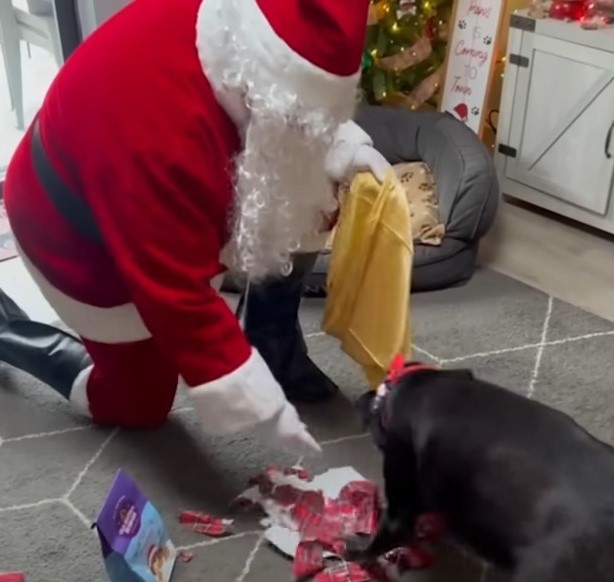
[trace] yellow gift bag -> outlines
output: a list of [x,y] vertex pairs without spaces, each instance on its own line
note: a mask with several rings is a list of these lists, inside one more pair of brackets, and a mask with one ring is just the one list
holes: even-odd
[[369,173],[358,174],[351,183],[349,190],[343,197],[339,219],[334,238],[328,271],[327,292],[323,329],[326,333],[340,340],[342,349],[363,368],[371,387],[376,388],[385,376],[394,356],[400,353],[409,354],[411,349],[410,316],[410,296],[413,247],[409,204],[403,187],[391,170],[382,185]]

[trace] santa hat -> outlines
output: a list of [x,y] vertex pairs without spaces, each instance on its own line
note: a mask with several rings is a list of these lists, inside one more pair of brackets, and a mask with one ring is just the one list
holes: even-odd
[[463,103],[459,103],[453,110],[459,120],[466,122],[468,119],[468,106]]
[[349,100],[354,100],[360,75],[362,55],[364,47],[369,4],[369,0],[203,0],[197,24],[199,53],[206,75],[216,91],[222,90],[228,53],[237,49],[233,45],[241,43],[244,55],[249,59],[253,78],[249,82],[262,87],[277,87],[296,97],[306,108],[325,109],[334,112],[337,107],[346,107]]

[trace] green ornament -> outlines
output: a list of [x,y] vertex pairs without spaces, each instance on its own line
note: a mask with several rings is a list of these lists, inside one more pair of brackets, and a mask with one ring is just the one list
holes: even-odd
[[370,52],[366,51],[363,52],[362,61],[362,70],[367,71],[371,70],[373,67],[374,63],[374,59]]

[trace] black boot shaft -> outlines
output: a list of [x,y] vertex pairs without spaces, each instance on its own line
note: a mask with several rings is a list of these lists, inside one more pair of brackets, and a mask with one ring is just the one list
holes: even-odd
[[293,270],[289,276],[269,279],[256,285],[250,284],[245,299],[245,332],[252,345],[258,349],[290,400],[297,401],[314,402],[326,398],[337,391],[337,386],[312,362],[307,353],[307,348],[298,318],[299,308],[305,282],[317,258],[317,253],[295,255],[293,259]]
[[67,399],[75,379],[91,362],[83,344],[74,336],[56,327],[30,320],[26,313],[5,293],[0,289],[0,360],[17,368],[31,375],[54,389]]

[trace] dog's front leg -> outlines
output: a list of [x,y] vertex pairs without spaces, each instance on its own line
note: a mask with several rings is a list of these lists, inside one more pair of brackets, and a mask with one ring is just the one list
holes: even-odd
[[379,523],[378,529],[373,538],[357,537],[350,538],[346,542],[346,560],[360,562],[373,562],[380,556],[411,541],[414,534],[416,521],[423,509],[419,491],[417,475],[417,464],[414,452],[406,443],[401,443],[389,436],[384,451],[384,476],[387,501],[387,508]]

